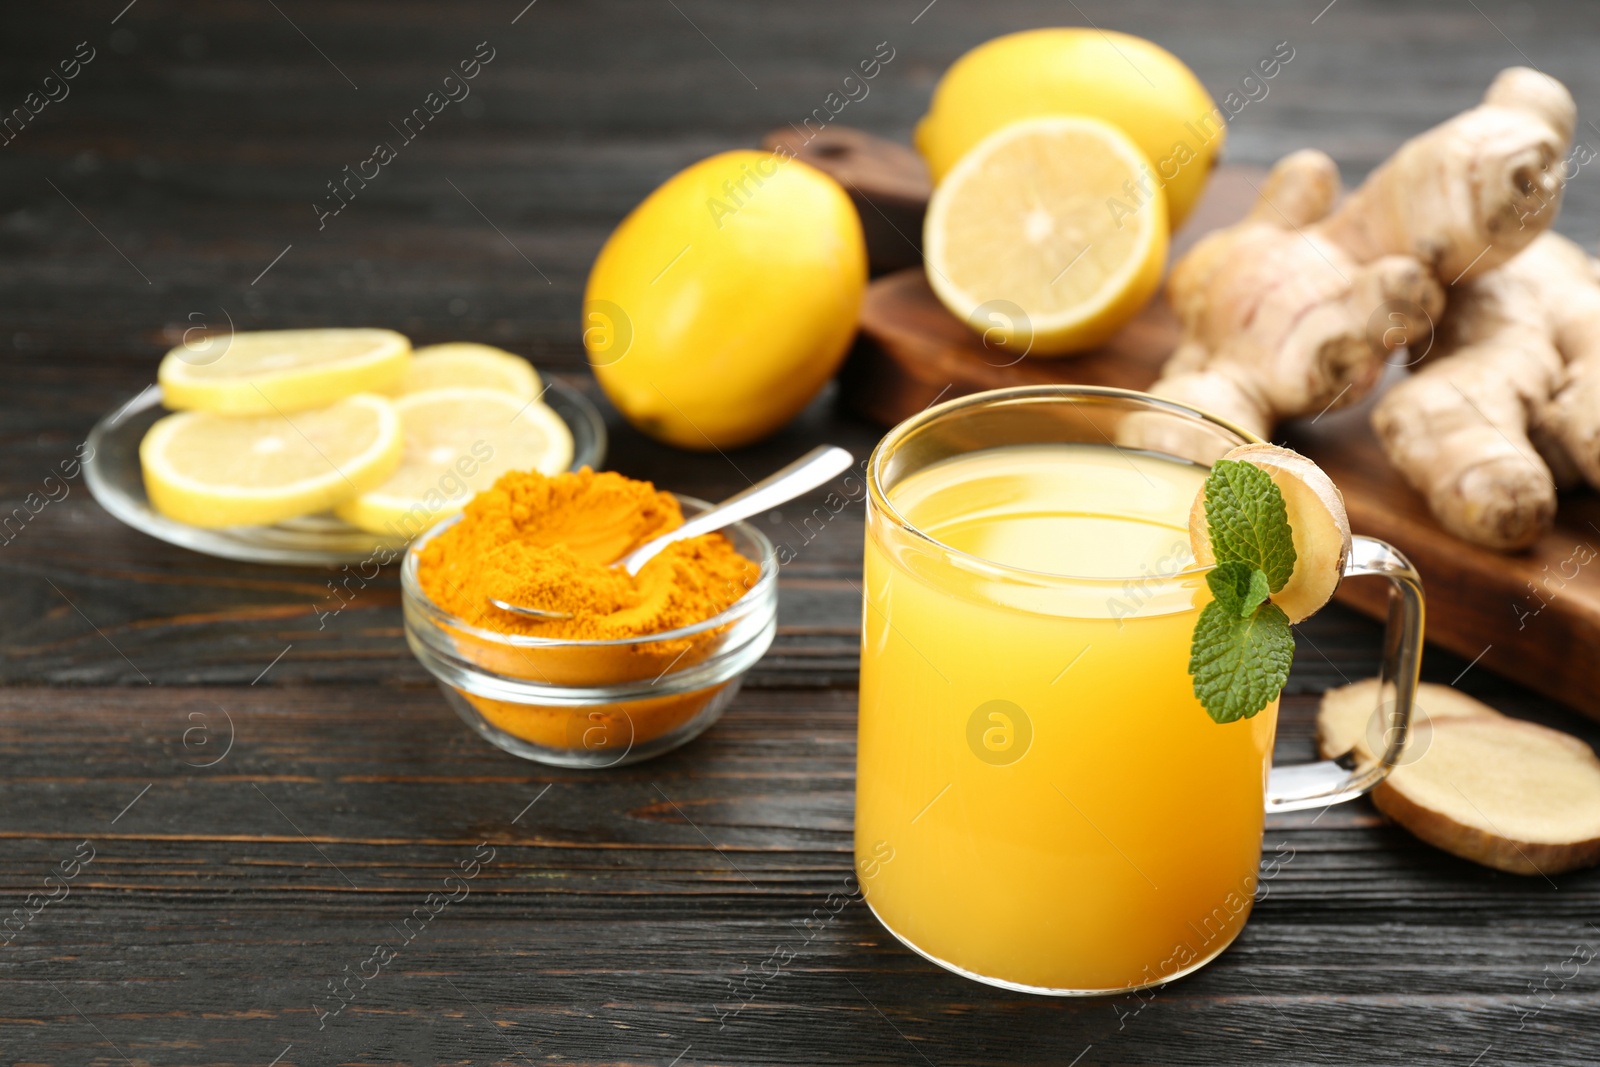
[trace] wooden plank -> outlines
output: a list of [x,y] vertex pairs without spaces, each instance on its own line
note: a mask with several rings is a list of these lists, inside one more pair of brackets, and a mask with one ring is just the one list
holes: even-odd
[[[516,854],[484,882],[518,892],[594,895],[706,893],[759,910],[763,893],[807,893],[850,871],[856,693],[839,690],[745,690],[725,719],[692,745],[649,763],[598,772],[562,771],[510,757],[471,734],[432,687],[310,687],[162,687],[0,690],[0,753],[10,771],[0,787],[0,891],[27,892],[29,872],[64,841],[103,840],[115,861],[116,875],[83,883],[84,892],[113,889],[165,897],[253,895],[266,899],[302,891],[368,897],[423,889],[450,851],[485,838]],[[1547,899],[1542,881],[1499,875],[1417,845],[1362,803],[1273,819],[1306,859],[1285,872],[1284,900],[1316,907],[1337,896],[1344,906],[1418,908],[1433,900],[1504,912],[1505,918],[1587,914],[1600,890],[1600,872],[1562,876],[1560,898]],[[1285,702],[1277,748],[1280,761],[1313,758],[1314,695],[1291,695]],[[1595,742],[1600,726],[1564,720],[1558,712],[1484,693],[1508,711],[1563,726]],[[559,880],[534,884],[509,871],[567,870]],[[536,822],[513,818],[549,785]],[[715,885],[698,885],[691,872],[715,871]]]
[[[1374,1033],[1405,1042],[1412,1054],[1472,1059],[1542,1006],[1509,1048],[1539,1062],[1583,1063],[1600,1054],[1590,1016],[1600,997],[1587,971],[1561,967],[1578,945],[1600,947],[1588,923],[1600,901],[1600,872],[1577,872],[1548,883],[1484,871],[1416,844],[1362,802],[1270,820],[1266,841],[1276,865],[1244,937],[1205,972],[1152,994],[1069,1003],[1006,993],[953,978],[897,945],[856,900],[824,923],[804,924],[850,874],[855,695],[839,691],[744,692],[721,724],[684,750],[648,764],[599,773],[552,770],[517,760],[477,740],[429,690],[334,687],[0,691],[0,896],[17,903],[85,839],[97,850],[66,898],[44,909],[0,954],[0,1048],[21,1062],[121,1062],[110,1043],[135,1062],[266,1063],[293,1044],[281,1063],[459,1061],[671,1062],[778,1063],[1067,1062],[1093,1044],[1086,1062],[1302,1063],[1313,1045],[1325,1062],[1389,1062],[1371,1051]],[[442,883],[485,840],[494,851],[462,896],[408,942],[396,927]],[[398,951],[394,960],[320,1030],[313,1005],[332,1006],[326,982],[360,970],[380,942]],[[1286,701],[1280,756],[1308,756],[1312,698]],[[1548,1003],[1527,992],[1553,970],[1569,975]],[[762,967],[779,947],[794,959]]]
[[[0,1041],[21,1062],[119,1064],[118,1048],[135,1063],[264,1064],[288,1050],[279,1063],[641,1063],[794,1064],[933,1064],[1080,1063],[1262,1064],[1470,1062],[1505,1049],[1520,1062],[1581,1066],[1600,1054],[1591,1018],[1600,1003],[1586,974],[1563,984],[1547,976],[1597,940],[1577,922],[1498,926],[1447,922],[1423,929],[1404,923],[1369,922],[1344,930],[1321,923],[1252,924],[1226,955],[1183,984],[1140,997],[1061,1001],[1005,993],[943,974],[888,940],[861,905],[851,905],[814,938],[796,931],[823,894],[784,915],[741,923],[705,924],[633,900],[579,919],[537,907],[498,910],[475,894],[446,911],[320,1031],[313,1005],[329,979],[355,973],[407,912],[403,903],[366,911],[320,908],[292,917],[210,904],[179,913],[126,906],[106,908],[97,923],[55,923],[51,955],[6,982]],[[760,970],[777,948],[796,954],[773,978]],[[1545,1002],[1528,991],[1550,980]]]

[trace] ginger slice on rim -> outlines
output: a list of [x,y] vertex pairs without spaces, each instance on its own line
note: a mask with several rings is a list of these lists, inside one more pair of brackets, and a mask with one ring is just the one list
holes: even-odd
[[[1371,796],[1379,810],[1422,840],[1459,857],[1507,872],[1528,875],[1549,875],[1600,863],[1600,761],[1589,746],[1572,735],[1504,715],[1466,695],[1445,686],[1423,685],[1419,690],[1420,727],[1415,720],[1405,755]],[[1377,707],[1377,679],[1368,679],[1326,693],[1318,717],[1319,746],[1329,758],[1353,747],[1363,756],[1382,735],[1367,725]]]
[[[1227,452],[1221,459],[1247,462],[1268,473],[1283,495],[1296,556],[1293,572],[1283,588],[1271,596],[1271,602],[1283,610],[1292,625],[1315,613],[1330,600],[1340,581],[1351,546],[1351,533],[1342,496],[1326,473],[1311,460],[1292,450],[1264,443],[1242,445]],[[1189,534],[1195,561],[1204,567],[1214,563],[1205,507],[1204,490],[1195,496],[1189,516]]]

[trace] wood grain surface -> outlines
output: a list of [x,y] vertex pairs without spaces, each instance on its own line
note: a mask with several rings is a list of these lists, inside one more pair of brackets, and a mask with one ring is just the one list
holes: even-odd
[[[213,561],[149,539],[110,520],[75,479],[48,482],[99,415],[138,392],[187,326],[390,325],[425,343],[466,338],[504,344],[596,395],[579,347],[579,300],[590,260],[619,218],[676,168],[806,119],[882,41],[896,56],[836,121],[904,141],[940,71],[965,49],[997,33],[1070,20],[1141,33],[1180,53],[1218,97],[1285,38],[1297,57],[1229,129],[1231,161],[1258,166],[1308,142],[1324,146],[1356,177],[1410,133],[1459,109],[1501,66],[1530,60],[1572,86],[1586,115],[1600,108],[1599,9],[1574,4],[1131,2],[766,4],[644,0],[180,4],[118,1],[15,6],[0,32],[0,106],[15,107],[85,41],[96,56],[0,153],[0,505],[29,513],[0,543],[0,914],[24,906],[87,840],[95,858],[0,951],[0,1062],[23,1064],[691,1064],[1594,1063],[1600,971],[1570,961],[1600,952],[1600,875],[1523,879],[1481,870],[1418,845],[1363,803],[1269,820],[1265,895],[1240,941],[1202,973],[1147,996],[1068,1002],[1012,995],[948,976],[895,944],[857,901],[809,937],[805,923],[849,873],[861,507],[829,512],[820,493],[766,520],[797,552],[782,574],[779,640],[722,722],[684,750],[638,767],[588,774],[545,770],[484,745],[457,720],[403,645],[394,575],[385,573],[321,627],[331,573]],[[824,439],[865,455],[881,431],[827,395],[772,441],[724,456],[680,454],[643,440],[606,407],[614,468],[705,498],[725,495]],[[1375,669],[1377,627],[1336,608],[1303,626],[1278,753],[1308,759],[1315,693]],[[447,108],[321,231],[311,205],[483,40],[497,51],[465,102]],[[328,984],[362,967],[485,841],[494,859],[327,1024]],[[1517,713],[1600,740],[1596,726],[1458,656],[1431,650],[1424,670]],[[1600,189],[1587,171],[1569,187],[1561,228],[1591,244],[1600,234]],[[779,945],[797,953],[775,979],[761,967]]]

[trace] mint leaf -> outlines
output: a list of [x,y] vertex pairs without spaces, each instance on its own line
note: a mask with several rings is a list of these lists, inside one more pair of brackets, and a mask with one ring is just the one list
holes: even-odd
[[1248,462],[1218,460],[1204,484],[1206,514],[1213,555],[1218,562],[1240,561],[1264,573],[1271,593],[1281,590],[1292,573],[1296,557],[1282,493],[1266,472]]
[[1231,613],[1244,614],[1242,607],[1249,593],[1250,579],[1253,569],[1247,564],[1235,560],[1217,564],[1206,576],[1207,584],[1212,593],[1214,601],[1222,605],[1222,609]]
[[1240,607],[1239,613],[1241,618],[1250,618],[1262,604],[1268,601],[1270,590],[1269,581],[1265,573],[1258,569],[1251,569],[1248,587],[1244,602]]
[[[1226,723],[1253,717],[1279,695],[1286,680],[1293,657],[1294,641],[1286,615],[1275,604],[1263,603],[1243,615],[1234,604],[1220,595],[1203,609],[1194,631],[1189,666],[1195,695],[1215,722]],[[1259,571],[1252,571],[1247,581],[1252,586]],[[1206,576],[1210,580],[1224,564]]]
[[1195,696],[1217,724],[1253,717],[1280,695],[1293,658],[1294,640],[1286,614],[1268,599],[1286,585],[1297,561],[1282,493],[1264,470],[1244,461],[1218,460],[1203,485],[1208,532],[1216,564],[1205,576],[1213,599],[1199,614],[1192,639],[1189,667]]
[[1229,561],[1216,565],[1207,575],[1207,582],[1215,601],[1223,604],[1223,610],[1237,614],[1241,618],[1250,618],[1259,606],[1269,598],[1269,581],[1263,572],[1239,561]]

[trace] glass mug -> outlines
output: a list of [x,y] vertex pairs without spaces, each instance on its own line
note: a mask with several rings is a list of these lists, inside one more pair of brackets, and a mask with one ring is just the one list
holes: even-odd
[[1356,536],[1344,576],[1382,575],[1393,585],[1380,702],[1388,717],[1382,757],[1367,767],[1336,761],[1272,768],[1277,699],[1250,719],[1216,724],[1194,697],[1188,667],[1191,633],[1210,591],[1188,551],[1187,513],[1211,460],[1256,437],[1197,410],[1150,395],[1107,387],[1041,386],[997,390],[948,402],[901,423],[880,442],[869,463],[855,839],[857,874],[868,904],[886,928],[909,947],[948,970],[1003,988],[1055,995],[1111,994],[1167,982],[1206,964],[1238,936],[1254,902],[1265,813],[1331,805],[1360,796],[1381,780],[1401,755],[1415,695],[1424,627],[1421,581],[1405,557],[1384,542]]

